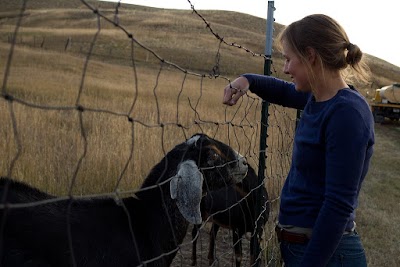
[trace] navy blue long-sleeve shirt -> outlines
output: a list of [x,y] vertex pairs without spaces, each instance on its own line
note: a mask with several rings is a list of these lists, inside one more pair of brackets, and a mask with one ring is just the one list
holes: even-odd
[[374,122],[369,106],[364,97],[352,88],[341,89],[334,97],[326,101],[316,102],[312,94],[295,91],[295,85],[272,77],[253,74],[244,74],[250,84],[249,90],[269,102],[303,110],[295,135],[291,167],[282,191],[279,218],[279,222],[284,225],[291,225],[313,229],[312,237],[309,242],[301,266],[325,266],[336,249],[345,230],[349,230],[353,228],[361,183],[365,178],[373,151],[374,137]]

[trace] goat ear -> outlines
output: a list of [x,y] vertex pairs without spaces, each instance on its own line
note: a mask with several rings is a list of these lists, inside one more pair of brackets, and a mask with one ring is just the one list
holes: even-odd
[[172,199],[176,199],[176,203],[179,210],[183,216],[186,220],[193,224],[201,224],[202,221],[200,209],[200,204],[202,196],[202,192],[203,176],[194,161],[188,160],[181,163],[178,167],[178,171],[175,176],[171,177],[170,186],[170,194]]

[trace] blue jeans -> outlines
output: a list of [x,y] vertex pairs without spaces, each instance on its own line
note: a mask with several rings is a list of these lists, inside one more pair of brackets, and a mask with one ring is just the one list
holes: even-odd
[[[338,247],[329,261],[326,267],[367,267],[365,252],[359,236],[355,231],[353,234],[343,235]],[[306,244],[297,244],[289,243],[282,241],[280,245],[281,253],[282,258],[285,263],[285,267],[295,267],[300,266],[301,261],[307,246]]]

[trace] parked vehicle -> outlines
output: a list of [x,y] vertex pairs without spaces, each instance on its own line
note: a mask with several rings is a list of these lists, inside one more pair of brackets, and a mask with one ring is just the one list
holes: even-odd
[[375,96],[372,101],[370,105],[371,105],[371,109],[376,123],[380,123],[384,122],[385,118],[389,118],[391,120],[400,120],[400,83],[396,83],[391,85],[385,86],[379,89],[376,89]]

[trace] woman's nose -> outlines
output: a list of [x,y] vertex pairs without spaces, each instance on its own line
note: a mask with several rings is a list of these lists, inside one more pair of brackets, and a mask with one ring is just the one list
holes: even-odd
[[285,74],[289,74],[287,64],[285,63],[283,67],[283,71]]

